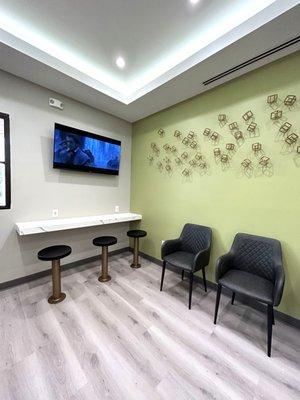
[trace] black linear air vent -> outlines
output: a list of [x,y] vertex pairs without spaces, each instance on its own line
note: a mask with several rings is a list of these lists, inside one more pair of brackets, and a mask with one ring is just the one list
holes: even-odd
[[282,50],[299,42],[300,40],[300,36],[298,36],[294,38],[265,52],[262,53],[242,63],[223,72],[203,82],[204,85],[208,85],[228,75],[232,74],[232,73],[241,69],[256,62]]

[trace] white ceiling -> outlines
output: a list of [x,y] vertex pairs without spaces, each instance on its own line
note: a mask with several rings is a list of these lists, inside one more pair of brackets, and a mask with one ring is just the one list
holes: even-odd
[[[5,0],[0,0],[0,68],[82,101],[131,121],[135,120],[203,91],[202,82],[209,77],[288,40],[299,34],[299,0],[201,0],[193,6],[189,0]],[[256,67],[300,48],[294,47],[255,65]],[[124,56],[127,66],[121,71],[114,63],[117,56]]]

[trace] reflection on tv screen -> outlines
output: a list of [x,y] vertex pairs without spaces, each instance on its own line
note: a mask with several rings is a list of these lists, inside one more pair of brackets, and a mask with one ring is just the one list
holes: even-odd
[[63,130],[56,128],[54,138],[54,163],[62,164],[66,166],[77,166],[98,168],[119,171],[121,145],[110,143],[103,140],[77,134]]

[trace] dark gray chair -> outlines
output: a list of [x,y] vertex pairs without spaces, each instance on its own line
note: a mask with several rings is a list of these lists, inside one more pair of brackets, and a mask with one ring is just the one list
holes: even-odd
[[204,226],[192,224],[186,224],[183,229],[179,239],[168,240],[163,243],[161,250],[161,257],[163,262],[160,291],[162,291],[166,265],[167,263],[182,270],[182,280],[184,277],[185,270],[189,275],[189,309],[191,309],[191,304],[194,273],[202,269],[204,287],[206,293],[207,289],[205,271],[205,267],[209,264],[211,247],[212,232],[210,228]]
[[274,315],[273,306],[278,306],[281,300],[283,291],[285,278],[282,260],[281,244],[279,240],[242,233],[238,233],[235,237],[230,252],[222,256],[217,260],[216,271],[216,280],[218,284],[215,311],[214,324],[216,324],[221,293],[222,287],[232,290],[232,298],[231,303],[234,304],[235,293],[240,293],[267,305],[268,341],[268,356],[271,357],[272,326],[274,323]]

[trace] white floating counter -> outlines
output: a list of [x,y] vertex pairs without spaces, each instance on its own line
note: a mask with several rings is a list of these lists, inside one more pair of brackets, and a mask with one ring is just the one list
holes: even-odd
[[106,214],[94,216],[84,217],[70,218],[58,219],[35,221],[14,224],[19,235],[28,235],[44,233],[72,229],[96,226],[101,225],[112,224],[133,221],[142,219],[142,215],[134,213],[117,213],[113,214]]

